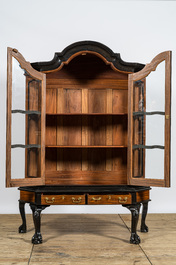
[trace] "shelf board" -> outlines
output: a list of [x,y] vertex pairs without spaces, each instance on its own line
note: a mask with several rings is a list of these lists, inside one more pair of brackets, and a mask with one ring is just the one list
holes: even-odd
[[110,146],[106,145],[99,145],[97,146],[93,145],[95,146],[85,145],[70,146],[62,145],[63,146],[59,145],[47,145],[44,147],[49,148],[82,148],[80,149],[85,148],[127,148],[127,146],[123,145],[115,146],[117,145],[108,145]]
[[46,113],[46,115],[50,116],[54,115],[55,116],[72,116],[70,115],[77,116],[101,116],[105,115],[103,116],[109,116],[107,115],[112,116],[112,115],[115,116],[119,115],[117,116],[127,115],[127,113]]

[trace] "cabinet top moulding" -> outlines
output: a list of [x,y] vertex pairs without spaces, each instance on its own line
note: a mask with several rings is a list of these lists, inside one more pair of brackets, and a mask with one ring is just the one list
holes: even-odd
[[143,69],[145,65],[144,64],[136,63],[132,63],[126,62],[122,60],[119,53],[114,53],[111,49],[104,45],[98,42],[90,41],[80,41],[82,42],[77,42],[72,44],[68,46],[61,52],[56,52],[53,59],[51,61],[43,62],[37,62],[31,63],[32,67],[36,70],[40,71],[41,72],[51,72],[56,70],[60,70],[64,65],[69,63],[72,59],[79,55],[93,54],[101,58],[106,64],[111,66],[113,70],[122,72],[129,73],[137,72]]

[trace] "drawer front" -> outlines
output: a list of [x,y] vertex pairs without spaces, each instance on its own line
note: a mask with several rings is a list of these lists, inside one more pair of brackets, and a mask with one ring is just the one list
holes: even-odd
[[120,195],[114,194],[116,195],[88,195],[88,204],[96,205],[99,204],[130,204],[131,202],[131,194],[126,194]]
[[80,205],[85,204],[85,195],[41,195],[41,204],[48,205]]

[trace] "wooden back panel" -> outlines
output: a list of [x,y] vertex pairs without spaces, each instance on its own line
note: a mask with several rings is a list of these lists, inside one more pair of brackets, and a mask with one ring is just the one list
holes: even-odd
[[127,109],[128,87],[128,73],[124,73],[114,70],[101,59],[94,55],[88,54],[85,56],[77,56],[61,69],[46,73],[46,173],[46,184],[53,185],[57,184],[70,185],[118,185],[127,183],[126,177],[127,167]]

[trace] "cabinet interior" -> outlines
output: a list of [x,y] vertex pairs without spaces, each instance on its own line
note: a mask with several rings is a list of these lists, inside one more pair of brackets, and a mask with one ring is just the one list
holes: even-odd
[[127,125],[128,119],[127,112],[128,90],[128,73],[121,72],[107,64],[99,57],[88,52],[86,55],[79,55],[71,60],[68,64],[63,65],[57,69],[46,72],[46,123],[45,146],[45,154],[46,184],[81,185],[99,185],[103,184],[110,185],[114,185],[127,184]]

